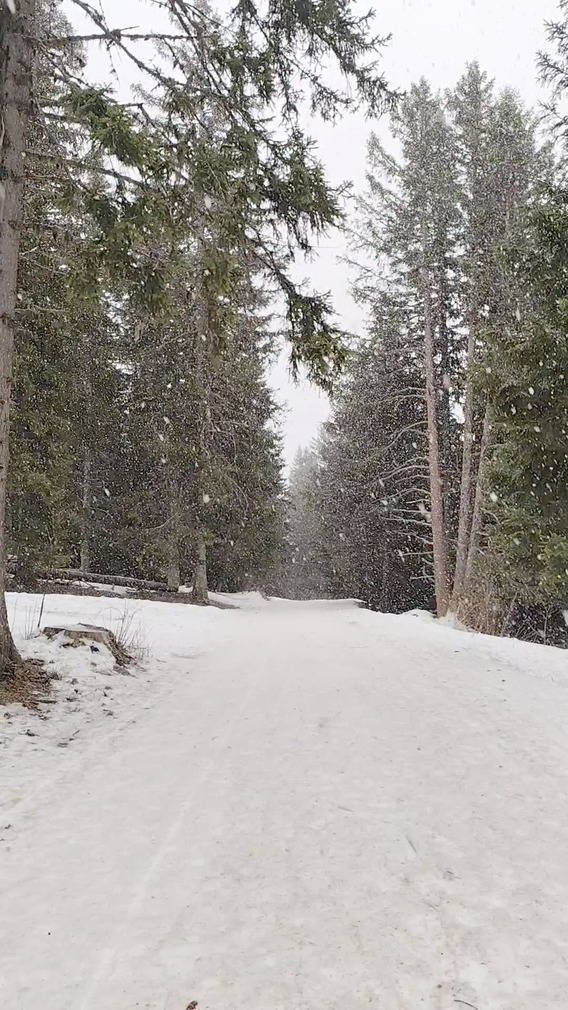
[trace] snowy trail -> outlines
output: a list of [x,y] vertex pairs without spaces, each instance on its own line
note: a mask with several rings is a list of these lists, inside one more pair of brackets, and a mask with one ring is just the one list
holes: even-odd
[[144,604],[144,617],[169,663],[133,712],[122,711],[113,732],[102,721],[91,726],[87,747],[78,739],[62,750],[19,754],[0,770],[2,797],[21,769],[35,772],[35,800],[15,803],[0,822],[0,1005],[7,1010],[181,1010],[196,999],[201,1010],[354,1010],[374,1004],[378,1010],[457,1010],[467,1002],[481,1010],[539,1010],[565,1005],[568,977],[567,654],[462,634],[412,619],[377,616],[341,604],[295,605],[274,603],[236,613]]

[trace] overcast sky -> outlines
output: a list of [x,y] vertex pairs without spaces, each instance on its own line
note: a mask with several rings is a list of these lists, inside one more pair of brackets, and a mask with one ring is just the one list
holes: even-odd
[[[499,86],[513,86],[526,102],[536,106],[544,97],[538,84],[535,63],[536,53],[545,46],[545,21],[554,19],[558,10],[556,0],[381,0],[378,19],[381,32],[393,35],[383,57],[384,70],[391,85],[403,89],[424,75],[435,89],[453,86],[462,73],[467,62],[476,59]],[[332,181],[352,180],[357,191],[364,187],[366,145],[369,133],[378,127],[361,116],[353,116],[333,128],[312,126],[311,133],[319,142],[321,155]],[[286,368],[283,362],[277,371],[277,384],[288,405],[285,432],[286,459],[290,463],[298,448],[311,442],[328,411],[327,399],[305,383],[294,389],[286,380]],[[332,290],[335,304],[346,329],[357,332],[363,327],[363,314],[349,295],[349,271],[339,260],[343,249],[324,248],[309,271],[314,284],[325,290]],[[341,245],[341,237],[333,236],[325,246]]]
[[[543,96],[538,84],[535,62],[537,51],[545,46],[545,21],[554,19],[558,10],[556,0],[382,0],[378,5],[377,28],[382,35],[392,34],[391,42],[383,52],[383,69],[391,86],[403,89],[424,75],[435,89],[453,86],[469,60],[477,60],[499,86],[513,86],[526,102],[536,106]],[[310,134],[316,139],[331,182],[353,181],[355,191],[363,189],[367,138],[377,124],[368,122],[363,115],[355,115],[332,127],[309,121]],[[285,457],[289,465],[299,447],[310,444],[328,411],[327,399],[306,383],[294,388],[287,378],[287,369],[284,357],[271,378],[285,407]],[[364,317],[349,295],[350,278],[347,268],[338,260],[345,251],[341,235],[333,234],[322,242],[318,258],[306,266],[306,273],[317,288],[332,291],[340,325],[351,331],[361,332]],[[103,0],[112,26],[153,25],[156,20],[142,0]]]

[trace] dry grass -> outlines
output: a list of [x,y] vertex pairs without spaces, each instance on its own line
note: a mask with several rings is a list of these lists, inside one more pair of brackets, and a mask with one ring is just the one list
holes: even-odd
[[25,612],[23,627],[23,633],[24,639],[29,641],[34,638],[40,633],[41,619],[43,614],[45,601],[45,593],[41,600],[32,606],[28,606]]
[[48,673],[43,663],[37,660],[28,660],[17,665],[14,672],[0,676],[0,706],[4,706],[17,703],[29,708],[36,708],[39,700],[49,694],[52,680],[56,679],[54,674]]
[[133,659],[138,662],[144,662],[149,658],[150,650],[141,620],[139,610],[127,600],[120,610],[113,608],[109,608],[109,618],[105,623],[113,634],[121,649]]
[[480,572],[475,583],[475,592],[462,600],[456,616],[467,627],[475,631],[494,636],[500,636],[504,634],[504,623],[505,613],[502,599],[493,580]]

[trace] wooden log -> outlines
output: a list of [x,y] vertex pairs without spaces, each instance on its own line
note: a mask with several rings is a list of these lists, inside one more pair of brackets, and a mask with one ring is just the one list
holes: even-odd
[[159,581],[140,579],[132,577],[122,576],[113,576],[91,573],[85,573],[78,569],[53,569],[48,572],[42,573],[48,577],[67,578],[72,581],[78,580],[109,585],[113,585],[161,591],[167,590],[167,583]]
[[[112,585],[164,592],[167,591],[167,581],[161,581],[141,579],[125,576],[106,575],[95,573],[85,573],[78,569],[54,568],[56,569],[39,569],[34,572],[35,577],[42,580],[57,579],[91,582],[106,585]],[[15,557],[10,557],[7,564],[7,571],[12,574],[18,569],[19,560]]]

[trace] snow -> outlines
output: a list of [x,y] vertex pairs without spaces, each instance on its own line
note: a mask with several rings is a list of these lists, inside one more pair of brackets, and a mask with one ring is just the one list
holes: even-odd
[[[565,1006],[568,947],[568,822],[562,801],[568,781],[568,664],[561,650],[468,634],[437,622],[369,613],[352,601],[298,604],[241,593],[227,610],[143,601],[134,612],[152,656],[132,677],[111,671],[109,657],[32,639],[24,645],[56,661],[62,677],[56,689],[59,701],[40,716],[13,709],[0,723],[0,1006],[13,1010],[183,1010],[195,999],[201,1010],[419,1010],[454,1010],[467,1002],[480,1010],[541,1010]],[[103,623],[134,603],[113,599],[49,596],[42,622]],[[28,628],[40,598],[20,595],[9,600],[17,630]],[[78,698],[64,700],[73,685]]]
[[410,611],[409,611],[403,616],[417,619],[421,621],[427,622],[431,622],[435,620],[434,615],[429,611],[424,610],[419,608],[416,608]]
[[469,632],[469,630],[465,624],[464,625],[454,613],[449,612],[443,617],[438,619],[438,623],[439,623],[452,629],[464,632]]
[[87,589],[93,589],[104,594],[112,593],[113,596],[126,596],[136,592],[135,588],[112,584],[104,583],[98,583],[93,581],[61,579],[52,580],[58,585],[63,586],[68,586],[72,585],[76,588]]
[[90,582],[80,580],[73,583],[80,588],[91,588],[103,593],[107,593],[112,592],[113,595],[126,596],[137,591],[134,588],[117,585],[111,585],[102,583]]

